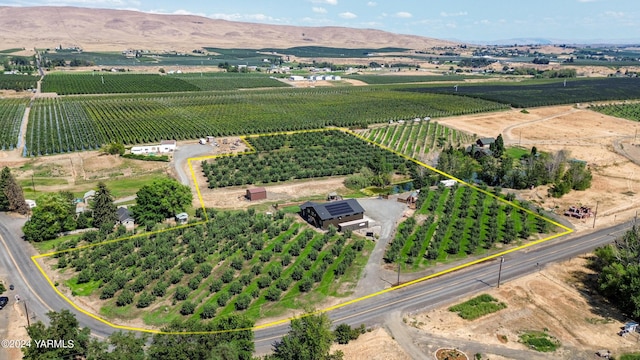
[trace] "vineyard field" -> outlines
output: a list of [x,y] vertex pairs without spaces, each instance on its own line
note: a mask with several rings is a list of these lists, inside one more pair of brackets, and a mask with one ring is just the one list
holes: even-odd
[[[470,187],[457,185],[450,188],[442,186],[421,189],[416,214],[399,225],[395,238],[388,247],[385,254],[385,262],[396,264],[399,260],[407,271],[420,270],[435,263],[488,252],[498,244],[506,245],[526,240],[539,233],[548,233],[554,231],[553,226],[548,221],[535,216]],[[520,206],[516,200],[511,202]]]
[[346,78],[355,80],[359,80],[371,85],[397,84],[410,83],[415,83],[441,81],[462,81],[470,76],[450,75],[379,75],[351,75]]
[[243,92],[212,92],[172,94],[84,97],[68,97],[52,99],[35,99],[31,110],[27,135],[27,157],[71,151],[95,149],[107,143],[118,142],[125,144],[153,143],[165,139],[195,139],[207,136],[223,136],[323,128],[328,126],[349,127],[365,127],[370,124],[418,117],[440,117],[501,110],[507,106],[485,100],[438,94],[401,92],[383,88],[360,88],[323,89],[297,89],[259,90]]
[[20,128],[26,107],[28,103],[28,99],[0,99],[0,150],[12,150],[17,147],[19,140],[20,132]]
[[206,91],[224,91],[242,89],[265,88],[288,87],[291,86],[267,75],[244,74],[212,73],[204,73],[202,74],[186,74],[176,75],[177,78],[185,81],[196,86],[201,90]]
[[640,121],[640,103],[633,103],[629,104],[620,104],[602,105],[598,105],[590,106],[590,109],[607,115],[636,121]]
[[194,85],[175,77],[166,76],[162,76],[155,74],[118,74],[96,72],[88,74],[49,74],[45,76],[42,82],[42,92],[53,92],[59,95],[100,94],[123,93],[145,93],[168,92],[199,91],[201,89]]
[[230,157],[224,157],[202,163],[203,172],[209,183],[209,188],[213,188],[251,184],[277,182],[318,177],[348,175],[358,172],[362,167],[383,159],[396,170],[404,164],[405,169],[415,165],[392,153],[365,142],[352,135],[336,130],[330,131],[307,132],[284,135],[269,135],[247,138],[248,142],[256,149],[256,153],[246,154]]
[[640,78],[601,78],[599,79],[567,79],[565,87],[563,79],[524,82],[517,84],[508,83],[496,84],[463,84],[458,86],[456,91],[453,86],[413,87],[408,87],[403,90],[413,92],[423,92],[447,94],[455,94],[461,96],[485,99],[521,108],[576,103],[584,103],[594,101],[640,99]]
[[379,144],[416,159],[421,159],[431,151],[437,148],[443,148],[449,146],[459,147],[470,143],[474,141],[472,135],[441,125],[434,121],[424,121],[416,122],[409,120],[402,124],[396,123],[364,130],[357,132],[362,136],[375,143]]
[[[294,216],[278,212],[272,216],[248,211],[236,212],[215,212],[215,221],[189,227],[57,254],[57,268],[73,274],[67,282],[73,289],[80,285],[90,290],[80,295],[93,295],[103,300],[101,313],[122,318],[143,318],[147,325],[160,326],[178,318],[208,319],[234,312],[242,312],[253,320],[283,312],[288,308],[300,308],[327,295],[340,296],[340,283],[333,280],[340,279],[341,283],[356,281],[358,270],[353,267],[361,266],[373,247],[371,242],[334,231],[319,233],[296,221]],[[60,250],[76,247],[87,240],[76,240],[60,245]],[[122,230],[116,236],[126,235]],[[83,239],[93,239],[90,234]]]
[[34,76],[27,75],[5,74],[0,74],[0,89],[4,90],[8,90],[23,91],[30,89],[35,89],[37,86],[37,82],[38,78]]

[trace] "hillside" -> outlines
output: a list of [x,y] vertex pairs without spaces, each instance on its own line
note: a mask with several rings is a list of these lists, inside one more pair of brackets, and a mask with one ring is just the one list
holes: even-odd
[[164,15],[122,10],[95,9],[72,7],[53,7],[0,7],[0,31],[3,47],[46,48],[79,46],[86,51],[105,50],[121,51],[128,48],[162,50],[176,50],[189,51],[201,47],[238,48],[251,48],[309,46],[321,46],[351,48],[369,48],[398,47],[420,49],[453,44],[447,41],[409,35],[402,35],[371,29],[358,29],[338,27],[302,27],[235,22],[190,15]]

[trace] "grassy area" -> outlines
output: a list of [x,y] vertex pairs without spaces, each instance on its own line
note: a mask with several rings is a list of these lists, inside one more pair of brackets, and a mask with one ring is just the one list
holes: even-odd
[[56,238],[56,239],[39,242],[32,242],[33,246],[41,253],[45,253],[53,251],[58,245],[66,241],[80,238],[82,236],[79,234],[72,234],[74,235],[69,235]]
[[94,290],[100,287],[103,281],[99,280],[97,281],[93,280],[86,283],[78,284],[77,281],[77,277],[75,277],[64,282],[71,290],[73,295],[78,296],[88,296],[92,294]]
[[519,336],[522,343],[526,345],[530,348],[542,352],[552,352],[556,350],[560,345],[560,343],[557,339],[550,335],[545,331],[529,331],[524,333]]
[[619,360],[640,360],[640,353],[632,353],[628,354],[624,354],[620,356]]
[[37,192],[39,186],[53,186],[68,185],[68,180],[61,178],[35,178],[31,179],[24,179],[18,180],[19,185],[24,189],[33,191],[34,184]]
[[487,294],[483,294],[463,303],[450,307],[449,311],[458,313],[459,316],[467,320],[473,320],[488,314],[496,312],[507,307],[505,303],[498,302],[498,300]]
[[526,155],[530,154],[530,150],[518,147],[510,147],[506,149],[506,155],[510,157],[515,159],[519,159]]

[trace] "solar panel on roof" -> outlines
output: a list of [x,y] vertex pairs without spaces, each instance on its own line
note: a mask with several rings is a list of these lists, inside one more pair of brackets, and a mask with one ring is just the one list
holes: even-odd
[[341,215],[348,214],[353,212],[353,210],[349,203],[345,202],[340,202],[342,203],[335,203],[326,205],[325,208],[329,213],[332,216],[336,216]]

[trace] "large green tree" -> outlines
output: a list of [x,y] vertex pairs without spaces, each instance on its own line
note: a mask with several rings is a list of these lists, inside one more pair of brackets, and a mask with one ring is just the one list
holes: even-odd
[[136,205],[132,209],[133,215],[137,223],[144,224],[161,222],[166,218],[175,216],[176,214],[184,211],[191,204],[193,199],[191,191],[189,187],[181,184],[175,180],[171,179],[159,179],[148,185],[143,186],[137,193]]
[[32,360],[71,359],[78,359],[82,358],[86,355],[90,337],[90,328],[79,329],[79,324],[74,315],[66,309],[59,312],[52,312],[46,313],[50,320],[50,325],[47,327],[40,321],[27,327],[27,332],[33,342],[51,340],[62,340],[61,346],[31,346],[22,348],[24,355],[23,359]]
[[596,249],[597,260],[594,264],[599,272],[598,280],[600,292],[629,316],[637,320],[640,319],[640,264],[638,260],[640,257],[640,227],[634,225],[630,230],[612,244]]
[[[253,333],[250,329],[255,324],[243,315],[233,314],[220,317],[209,323],[204,323],[199,320],[191,321],[184,324],[175,323],[163,330],[174,332],[188,331],[193,332],[208,332],[223,331],[218,333],[199,335],[190,334],[154,335],[152,343],[147,352],[151,359],[200,360],[218,359],[231,360],[251,360],[254,349]],[[242,330],[223,332],[227,330],[234,330],[236,329],[244,329]]]
[[25,239],[37,242],[45,240],[54,239],[60,232],[74,230],[76,226],[75,215],[73,208],[73,203],[69,199],[68,194],[59,193],[43,194],[39,199],[37,207],[33,209],[31,218],[25,224],[23,228]]
[[330,354],[330,348],[335,336],[331,330],[331,321],[325,313],[306,315],[291,321],[291,329],[287,335],[273,345],[274,354],[266,358],[272,360],[337,360],[342,358],[342,353]]
[[16,181],[8,167],[4,167],[0,173],[0,211],[13,211],[24,215],[28,213],[29,209],[25,201],[22,189]]
[[101,229],[104,224],[113,228],[117,219],[116,208],[113,197],[110,191],[103,182],[99,182],[92,204],[93,216],[93,226],[100,229]]

